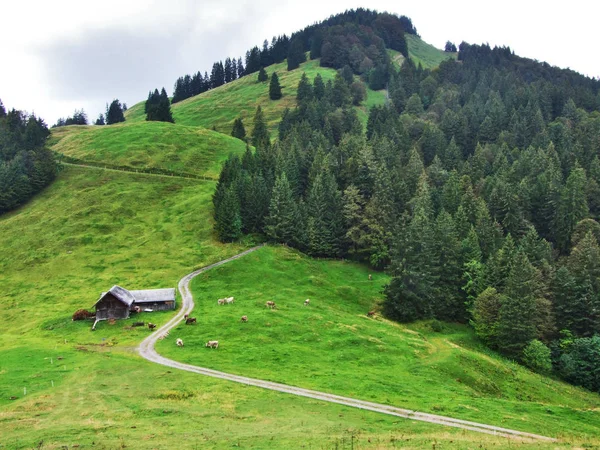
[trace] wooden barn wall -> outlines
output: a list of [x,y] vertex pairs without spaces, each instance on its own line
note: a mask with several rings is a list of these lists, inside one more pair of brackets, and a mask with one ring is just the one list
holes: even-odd
[[96,305],[96,319],[100,320],[111,319],[111,318],[118,319],[124,319],[129,317],[129,307],[111,295],[109,294],[104,297],[100,303]]

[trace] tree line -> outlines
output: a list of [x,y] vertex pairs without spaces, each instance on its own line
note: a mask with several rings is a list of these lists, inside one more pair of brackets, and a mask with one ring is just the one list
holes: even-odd
[[460,44],[459,61],[446,61],[435,71],[426,70],[406,59],[399,70],[388,67],[389,103],[371,109],[365,132],[353,107],[352,85],[341,74],[326,84],[318,75],[312,82],[304,75],[298,87],[298,106],[284,112],[279,128],[279,139],[271,144],[259,110],[251,137],[255,152],[248,149],[242,158],[231,157],[223,167],[213,200],[217,233],[222,241],[236,240],[244,233],[261,233],[271,241],[287,244],[314,256],[351,258],[388,271],[393,278],[385,290],[384,313],[397,321],[432,319],[470,323],[486,345],[539,371],[553,371],[569,381],[597,391],[600,386],[600,253],[598,242],[600,238],[600,82],[580,75],[516,56],[510,49]]
[[44,146],[50,133],[43,119],[14,109],[7,111],[0,100],[0,214],[11,210],[23,204],[30,198],[49,184],[56,176],[57,168],[52,153]]

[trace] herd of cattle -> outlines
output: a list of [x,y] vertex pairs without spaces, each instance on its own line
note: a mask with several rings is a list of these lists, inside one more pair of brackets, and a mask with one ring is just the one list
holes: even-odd
[[[225,298],[221,298],[216,301],[218,305],[234,304],[234,297],[227,297]],[[204,347],[209,348],[218,349],[219,341],[215,340],[209,340]],[[197,319],[195,317],[191,317],[187,314],[184,315],[185,324],[188,325],[195,323],[197,323]],[[278,309],[274,301],[267,301],[265,305],[270,309]],[[177,338],[176,343],[177,347],[183,347],[184,345],[182,338]],[[244,323],[248,322],[248,316],[244,315],[239,320]],[[156,325],[152,323],[148,323],[149,330],[154,330],[156,327]],[[369,311],[367,314],[368,317],[375,317],[375,311]],[[306,299],[303,304],[303,306],[310,306],[310,299]],[[367,280],[372,281],[372,276],[370,273]],[[161,336],[161,339],[165,337],[167,336]]]

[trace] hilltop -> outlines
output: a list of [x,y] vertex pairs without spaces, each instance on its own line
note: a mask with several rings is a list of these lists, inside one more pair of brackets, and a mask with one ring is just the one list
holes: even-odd
[[213,178],[217,177],[223,162],[229,154],[241,155],[245,149],[245,143],[229,136],[207,129],[163,122],[129,121],[111,126],[72,126],[53,129],[52,139],[49,148],[58,153],[87,164],[97,164],[136,170],[147,170],[158,169],[177,174],[188,174]]
[[[260,105],[265,115],[269,130],[273,138],[277,136],[277,126],[285,109],[296,107],[297,87],[303,72],[312,80],[319,73],[325,82],[335,79],[336,69],[320,66],[320,59],[313,59],[301,64],[299,68],[287,72],[287,62],[271,65],[265,68],[267,74],[277,73],[282,87],[283,96],[281,100],[273,101],[268,98],[269,82],[258,83],[256,74],[250,74],[226,84],[172,105],[173,116],[177,124],[209,128],[230,135],[234,119],[241,117],[248,131],[252,130],[255,109]],[[446,59],[456,58],[456,54],[445,53],[426,43],[416,35],[407,35],[408,51],[411,60],[427,69],[433,69]],[[375,91],[367,87],[367,99],[359,110],[361,121],[365,124],[370,107],[386,104],[386,90]],[[145,120],[144,102],[140,102],[129,108],[125,114],[128,122],[139,122]],[[400,52],[389,50],[393,62],[399,67],[404,59]]]

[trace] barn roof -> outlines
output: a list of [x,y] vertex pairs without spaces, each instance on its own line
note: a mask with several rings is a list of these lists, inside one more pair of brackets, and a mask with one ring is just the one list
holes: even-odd
[[126,289],[119,286],[115,284],[109,291],[102,294],[96,304],[102,300],[109,293],[120,301],[128,306],[131,306],[135,300],[135,299],[131,292]]
[[128,290],[117,285],[115,285],[107,292],[103,292],[96,304],[106,296],[109,293],[126,305],[130,306],[134,303],[138,304],[159,302],[174,301],[176,296],[176,292],[175,288],[154,289],[148,290]]
[[135,303],[146,303],[168,301],[174,301],[176,294],[174,288],[167,288],[163,289],[141,290],[135,290],[129,291],[133,296],[135,300]]

